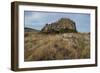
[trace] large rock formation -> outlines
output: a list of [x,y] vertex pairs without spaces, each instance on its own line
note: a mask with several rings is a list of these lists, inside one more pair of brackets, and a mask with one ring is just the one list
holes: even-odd
[[59,20],[55,22],[50,24],[46,24],[42,30],[41,29],[42,32],[51,33],[57,33],[70,32],[77,32],[75,22],[70,19],[66,18],[63,18],[59,19]]

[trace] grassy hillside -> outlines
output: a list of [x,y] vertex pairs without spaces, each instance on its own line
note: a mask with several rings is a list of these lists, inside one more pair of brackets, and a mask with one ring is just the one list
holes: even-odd
[[24,59],[26,61],[33,61],[48,60],[55,60],[70,59],[81,59],[90,58],[90,34],[88,33],[71,33],[55,34],[46,34],[30,32],[25,32],[25,42],[24,40],[25,46],[24,46],[25,51],[23,52],[25,52]]
[[40,31],[32,28],[26,27],[24,28],[25,32],[38,32]]

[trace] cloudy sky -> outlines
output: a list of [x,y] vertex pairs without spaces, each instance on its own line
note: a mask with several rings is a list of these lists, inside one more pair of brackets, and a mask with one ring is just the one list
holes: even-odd
[[24,11],[24,23],[25,27],[35,28],[34,29],[40,30],[44,27],[46,23],[51,23],[56,21],[60,19],[61,18],[69,18],[75,22],[76,23],[76,27],[79,32],[90,32],[90,14],[75,13],[68,13],[54,12],[44,12],[30,11]]

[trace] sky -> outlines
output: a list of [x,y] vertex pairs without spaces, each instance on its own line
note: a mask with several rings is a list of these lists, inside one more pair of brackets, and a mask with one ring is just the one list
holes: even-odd
[[76,23],[76,28],[78,31],[79,32],[90,32],[90,14],[76,13],[69,13],[55,12],[46,12],[32,11],[24,11],[24,27],[27,27],[35,29],[40,30],[46,25],[44,24],[51,23],[55,22],[61,18],[68,18],[72,20]]

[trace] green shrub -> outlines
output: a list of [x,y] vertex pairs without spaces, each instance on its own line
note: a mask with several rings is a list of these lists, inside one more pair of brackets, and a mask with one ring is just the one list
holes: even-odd
[[50,32],[50,34],[63,33],[77,33],[77,31],[72,29],[66,29],[68,28],[64,29],[63,28],[61,29],[57,29],[59,30],[53,29],[49,30],[46,32],[41,32],[44,33],[49,34]]
[[74,32],[74,33],[78,31],[71,29],[61,29],[57,32],[62,33],[70,33]]

